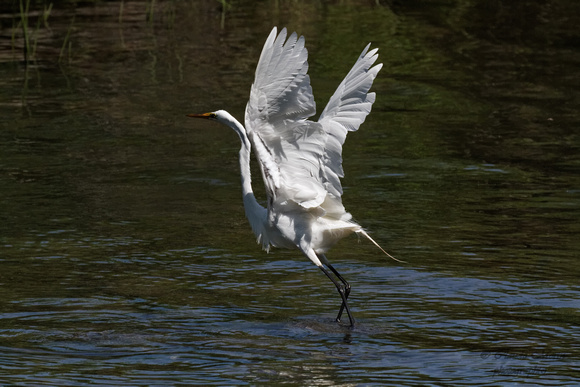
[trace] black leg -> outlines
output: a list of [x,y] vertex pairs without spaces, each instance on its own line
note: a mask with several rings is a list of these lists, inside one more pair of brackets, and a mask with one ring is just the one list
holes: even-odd
[[340,284],[323,266],[319,266],[324,273],[333,283],[336,287],[342,299],[342,303],[339,314],[336,320],[338,322],[340,322],[340,318],[344,309],[346,311],[350,321],[350,326],[354,328],[355,321],[349,309],[347,302],[347,298],[350,291],[350,286],[346,282],[338,273],[332,266],[328,265],[332,272],[344,283]]
[[[348,299],[351,290],[351,286],[340,274],[333,266],[327,263],[327,267],[334,273],[339,280],[343,283],[344,287],[345,299]],[[338,314],[336,320],[340,321],[343,311],[344,310],[346,306],[346,302],[343,302],[341,306]]]

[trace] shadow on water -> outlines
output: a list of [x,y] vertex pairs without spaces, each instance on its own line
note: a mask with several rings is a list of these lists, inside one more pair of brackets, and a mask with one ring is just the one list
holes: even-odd
[[[578,4],[567,0],[517,2],[325,1],[316,2],[186,1],[33,2],[23,15],[17,2],[0,4],[0,244],[0,384],[115,385],[187,384],[408,385],[576,385],[579,378],[577,335],[580,308],[578,244],[580,205],[579,152]],[[378,99],[361,130],[348,136],[344,150],[344,205],[386,250],[407,264],[390,261],[370,243],[348,238],[328,253],[328,258],[353,286],[349,301],[358,325],[354,330],[333,322],[341,302],[332,283],[296,251],[259,252],[241,207],[236,135],[226,128],[190,122],[184,114],[225,108],[241,120],[261,45],[274,24],[305,34],[313,88],[319,113],[366,43],[371,41],[385,64],[373,87]]]

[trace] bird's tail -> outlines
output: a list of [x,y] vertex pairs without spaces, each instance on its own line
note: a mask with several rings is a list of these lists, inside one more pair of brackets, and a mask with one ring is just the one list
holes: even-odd
[[385,254],[392,259],[398,262],[405,263],[407,262],[398,259],[392,256],[385,251],[375,240],[371,238],[369,234],[361,228],[357,233],[359,233],[366,237],[368,239],[376,246]]

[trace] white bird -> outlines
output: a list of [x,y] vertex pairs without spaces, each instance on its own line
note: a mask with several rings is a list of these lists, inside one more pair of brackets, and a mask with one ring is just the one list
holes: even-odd
[[[242,140],[239,157],[245,213],[258,242],[267,251],[272,247],[297,248],[322,270],[335,285],[343,301],[336,319],[339,323],[344,309],[348,313],[351,328],[356,324],[347,302],[352,287],[327,260],[325,253],[340,240],[353,232],[365,236],[391,258],[363,229],[344,208],[341,198],[343,192],[340,180],[344,175],[342,165],[342,146],[349,131],[356,131],[364,121],[375,99],[375,93],[368,92],[382,64],[373,65],[378,57],[376,48],[369,51],[370,43],[363,51],[353,67],[341,83],[316,122],[307,119],[315,114],[315,104],[308,74],[307,52],[304,37],[293,33],[287,38],[286,27],[278,34],[275,26],[265,43],[258,63],[245,114],[245,127],[225,110],[201,114],[191,114],[187,116],[218,121],[234,129]],[[267,196],[267,209],[260,205],[254,195],[251,184],[250,155],[252,147],[260,166]]]

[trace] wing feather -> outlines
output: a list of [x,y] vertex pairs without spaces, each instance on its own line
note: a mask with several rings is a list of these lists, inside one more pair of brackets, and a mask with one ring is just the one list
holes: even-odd
[[378,58],[377,49],[369,50],[370,43],[365,48],[354,65],[328,102],[318,121],[323,127],[328,136],[324,158],[326,182],[325,187],[332,195],[339,197],[343,194],[340,178],[344,176],[342,165],[342,148],[348,132],[357,130],[370,112],[375,99],[375,93],[369,93],[370,87],[382,67],[382,63],[372,67]]
[[366,47],[353,67],[337,89],[317,122],[306,120],[315,114],[316,108],[308,74],[308,53],[304,43],[304,37],[293,33],[288,37],[285,27],[278,34],[275,26],[266,40],[258,63],[247,106],[245,118],[246,129],[259,163],[266,188],[270,208],[297,204],[308,210],[319,208],[329,215],[342,220],[351,219],[341,203],[342,187],[339,179],[343,177],[342,162],[342,147],[348,131],[355,131],[365,119],[375,99],[375,94],[368,92],[382,64],[371,67],[378,58],[377,49],[369,50],[370,44]]
[[246,110],[245,122],[247,131],[259,161],[269,200],[285,206],[290,201],[307,208],[319,206],[324,200],[326,193],[322,176],[324,148],[327,135],[320,124],[306,120],[315,113],[316,109],[308,74],[307,50],[304,45],[304,37],[292,33],[286,40],[287,34],[285,27],[278,35],[275,27],[267,39],[260,57]]

